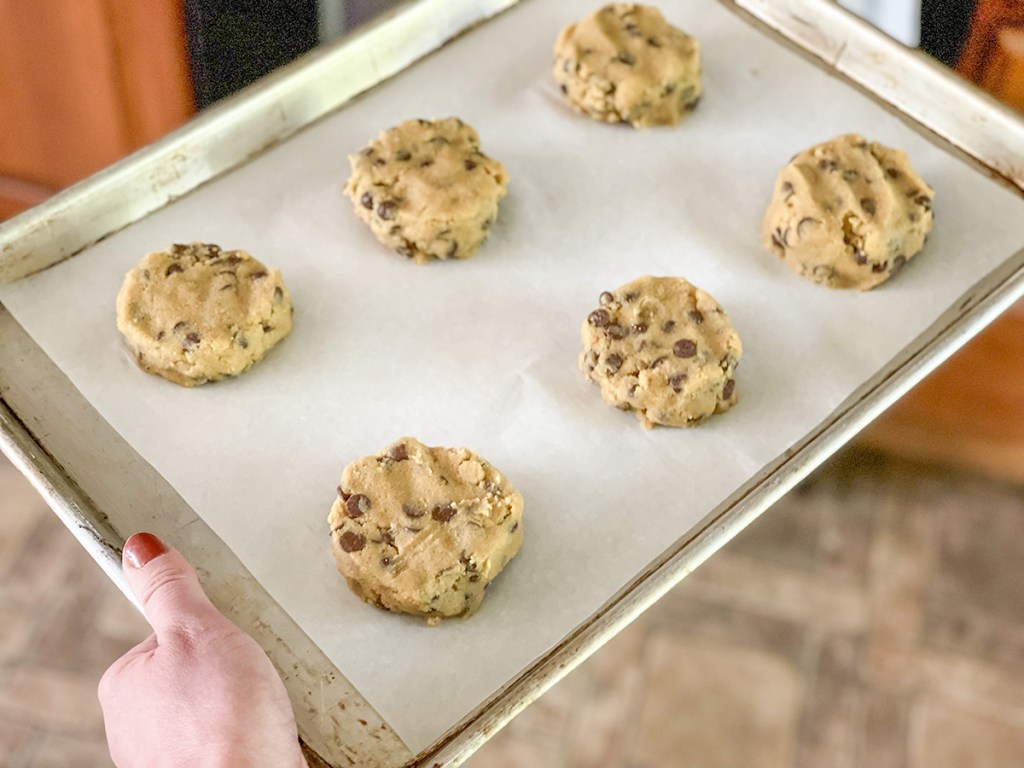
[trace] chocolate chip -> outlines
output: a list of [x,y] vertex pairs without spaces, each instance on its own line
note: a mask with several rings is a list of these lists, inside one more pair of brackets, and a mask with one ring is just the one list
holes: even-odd
[[891,274],[895,274],[901,270],[905,265],[907,260],[904,255],[900,254],[894,260],[892,265]]
[[488,218],[482,223],[481,228],[484,231],[488,231],[493,224],[493,218]]
[[637,62],[634,56],[627,52],[620,52],[616,57],[618,61],[629,66],[632,66]]
[[650,369],[654,369],[658,367],[666,361],[668,360],[668,356],[661,356],[652,361],[649,366]]
[[464,161],[464,168],[468,171],[472,171],[477,167],[477,163],[472,160],[468,159]]
[[903,175],[902,172],[897,169],[893,168],[887,168],[885,172],[889,178],[894,179],[899,179]]
[[855,249],[853,253],[855,262],[859,265],[863,265],[867,263],[868,258],[865,252],[859,249]]
[[818,169],[826,171],[835,171],[838,169],[838,165],[835,160],[827,159],[821,159],[818,163]]
[[406,445],[404,443],[400,443],[391,447],[389,453],[389,457],[394,461],[399,462],[407,460],[409,458]]
[[370,499],[365,494],[354,494],[346,502],[346,510],[349,517],[354,519],[362,517],[370,509],[371,505]]
[[794,194],[795,190],[791,182],[786,181],[781,184],[780,189],[781,192],[786,195]]
[[673,353],[680,358],[689,358],[695,356],[697,352],[697,346],[695,342],[689,339],[681,339],[673,345]]
[[647,325],[643,323],[637,323],[632,326],[632,332],[638,335],[646,333],[648,329]]
[[673,320],[667,320],[661,327],[662,331],[666,333],[670,333],[676,326],[676,322]]
[[347,501],[350,498],[351,494],[347,492],[339,485],[337,488],[337,492],[339,496],[343,501]]
[[606,291],[601,293],[599,299],[599,303],[603,306],[610,306],[614,301],[614,295],[610,292]]
[[419,167],[422,168],[426,168],[431,166],[434,164],[434,160],[430,159],[427,159],[420,162]]
[[723,389],[722,396],[723,400],[728,400],[732,395],[734,391],[735,387],[735,379],[728,379],[725,384]]
[[519,523],[517,522],[511,527],[510,532],[514,533],[519,527]]
[[883,262],[872,264],[872,273],[882,273],[887,269],[888,265],[888,261],[883,261]]
[[410,504],[403,504],[402,509],[403,513],[407,516],[414,519],[421,517],[426,513]]
[[364,192],[360,199],[361,204],[365,209],[372,210],[374,206],[373,196],[368,192]]
[[566,85],[567,84],[560,84],[560,89],[563,95],[568,95],[568,89]]
[[443,523],[447,523],[454,517],[457,512],[456,507],[450,503],[445,505],[438,505],[434,507],[431,513],[431,517],[436,521]]
[[616,373],[621,367],[623,363],[623,360],[622,356],[616,353],[612,353],[605,358],[606,369],[607,373],[612,374]]
[[926,195],[920,195],[914,199],[914,202],[919,205],[923,206],[925,210],[930,210],[932,202],[931,198]]
[[380,563],[381,567],[387,567],[391,564],[392,560],[390,557],[385,556],[381,559]]
[[597,309],[588,315],[588,322],[592,327],[602,328],[607,326],[611,320],[611,314],[605,309]]
[[657,48],[661,48],[661,43],[655,38],[652,37],[647,39],[647,43],[652,47]]
[[393,201],[388,200],[379,204],[377,208],[377,215],[384,220],[392,220],[397,209],[397,204]]
[[366,539],[363,535],[350,531],[346,531],[339,537],[339,544],[344,552],[349,553],[362,551],[366,544]]
[[198,333],[194,332],[190,332],[185,337],[183,343],[183,348],[186,350],[190,350],[200,343],[200,337]]
[[184,321],[180,321],[174,325],[172,330],[175,332],[179,332],[187,327],[187,323]]
[[247,339],[244,335],[240,334],[236,337],[236,342],[239,347],[243,349],[247,349],[249,345]]
[[184,253],[188,250],[187,246],[183,244],[173,244],[171,247],[171,252],[176,255],[180,255]]
[[681,393],[685,383],[688,378],[687,374],[683,373],[679,373],[670,376],[668,382],[673,391],[677,393]]
[[692,322],[697,325],[702,324],[704,320],[704,316],[703,313],[696,309],[688,312],[687,315]]
[[165,277],[168,277],[173,274],[180,273],[184,271],[182,265],[175,263],[170,264],[165,271]]
[[403,162],[407,161],[411,159],[411,153],[406,150],[400,150],[395,154],[396,160]]
[[256,281],[267,277],[268,275],[267,271],[263,270],[260,270],[249,275],[249,279],[252,281]]
[[261,327],[264,333],[270,333],[275,327],[270,324],[265,322],[261,323]]
[[636,24],[632,23],[627,23],[624,28],[624,31],[629,35],[635,37],[641,35],[639,28]]
[[606,327],[605,331],[609,337],[615,340],[621,340],[627,336],[629,332],[624,326],[617,324],[611,324]]
[[864,198],[860,200],[860,207],[868,214],[873,216],[876,212],[876,204],[874,198]]
[[639,294],[635,292],[629,292],[624,295],[623,299],[626,303],[630,303],[634,302],[638,298]]

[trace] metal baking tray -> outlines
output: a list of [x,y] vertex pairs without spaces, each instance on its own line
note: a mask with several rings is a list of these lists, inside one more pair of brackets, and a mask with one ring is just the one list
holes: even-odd
[[[586,621],[430,746],[414,754],[161,475],[134,451],[84,398],[9,313],[0,306],[0,447],[32,482],[81,543],[121,588],[120,548],[127,534],[140,529],[159,530],[194,562],[213,601],[260,642],[284,677],[311,760],[334,766],[455,766],[465,759],[495,731],[641,613],[1024,293],[1024,251],[1018,251],[935,319],[935,323],[818,426],[765,467],[639,573]],[[517,4],[515,0],[420,0],[410,2],[365,29],[282,70],[242,94],[204,113],[184,128],[0,227],[0,282],[14,281],[67,259],[210,180],[240,166],[478,24]],[[938,64],[902,46],[826,0],[729,0],[723,4],[878,100],[935,143],[1020,192],[1024,192],[1024,121]],[[110,466],[133,468],[130,476],[110,474]]]

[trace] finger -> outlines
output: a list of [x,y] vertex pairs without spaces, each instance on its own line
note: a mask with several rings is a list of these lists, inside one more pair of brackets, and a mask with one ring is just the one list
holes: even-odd
[[164,633],[177,629],[202,626],[218,613],[203,591],[194,570],[179,552],[168,547],[150,533],[138,533],[129,538],[123,549],[123,569],[128,583],[139,602],[159,641]]

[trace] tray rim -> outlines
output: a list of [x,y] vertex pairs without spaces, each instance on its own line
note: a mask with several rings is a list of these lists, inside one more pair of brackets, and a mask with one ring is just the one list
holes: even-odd
[[[210,179],[227,172],[405,68],[461,32],[522,0],[420,0],[404,5],[355,36],[300,60],[157,142],[0,227],[0,282],[16,279],[70,257]],[[617,633],[766,509],[822,461],[1024,293],[1024,249],[972,288],[925,332],[823,422],[710,513],[685,536],[675,542],[585,622],[431,746],[413,758],[394,753],[377,757],[402,759],[381,765],[458,765],[500,727]],[[1024,120],[939,65],[906,48],[848,12],[824,0],[719,0],[722,4],[879,101],[949,152],[967,160],[1024,194],[1024,169],[1011,161],[1024,156]],[[0,393],[0,448],[31,481],[66,525],[123,591],[119,555],[121,540],[97,507]],[[382,38],[407,32],[422,19],[433,19],[442,5],[467,11],[466,17],[449,17],[448,37],[415,55],[404,51],[376,73],[377,79],[327,107],[295,106],[291,115],[275,100],[293,104],[303,85]],[[900,65],[920,75],[941,94],[954,94],[970,108],[990,116],[987,125],[962,132],[965,124],[927,118],[936,98],[919,100],[897,89],[885,91],[905,100],[899,107],[881,96],[878,71],[863,66],[873,51],[882,51]],[[116,189],[134,190],[140,181],[149,187],[145,204],[130,208],[119,222],[103,218],[98,229],[77,232],[77,242],[67,238],[78,210]],[[232,127],[246,134],[228,157],[201,158],[219,144],[218,134]],[[246,132],[242,122],[268,117],[268,125]],[[825,26],[849,33],[830,38]]]

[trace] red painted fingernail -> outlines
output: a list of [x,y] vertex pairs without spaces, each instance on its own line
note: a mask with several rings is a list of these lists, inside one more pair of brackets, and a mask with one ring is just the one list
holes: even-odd
[[166,552],[167,548],[162,541],[152,534],[143,532],[132,535],[126,542],[124,546],[124,557],[131,566],[138,569],[143,567],[149,562],[158,556]]

